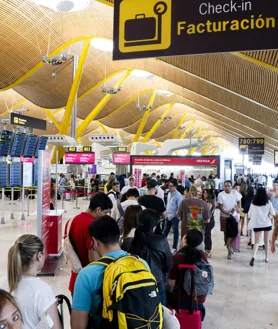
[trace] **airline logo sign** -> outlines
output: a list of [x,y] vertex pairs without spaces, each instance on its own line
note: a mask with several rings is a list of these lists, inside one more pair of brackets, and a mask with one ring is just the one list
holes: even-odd
[[270,49],[278,49],[278,40],[277,36],[278,30],[278,0],[272,0],[191,0],[114,0],[115,5],[114,14],[114,60],[151,57],[225,52]]

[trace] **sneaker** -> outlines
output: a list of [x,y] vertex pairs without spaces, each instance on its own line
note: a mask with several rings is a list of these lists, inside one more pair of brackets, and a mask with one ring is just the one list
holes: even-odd
[[254,257],[252,257],[250,262],[250,266],[254,267],[252,266],[254,266],[254,261],[255,261]]
[[227,257],[227,259],[230,259],[228,260],[232,259],[232,255],[231,251],[229,251]]

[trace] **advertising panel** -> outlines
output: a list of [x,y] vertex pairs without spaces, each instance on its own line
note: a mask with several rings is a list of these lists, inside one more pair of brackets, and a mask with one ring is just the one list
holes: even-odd
[[33,183],[33,166],[32,162],[24,162],[23,165],[23,187],[32,187]]
[[65,156],[65,163],[68,164],[94,164],[95,162],[95,153],[91,152],[93,153],[66,153]]
[[227,1],[213,0],[194,0],[190,1],[180,0],[114,0],[114,45],[113,60],[195,54],[232,52],[239,51],[274,49],[278,49],[278,0],[231,0]]
[[114,153],[113,156],[113,163],[117,165],[129,165],[130,163],[130,153]]
[[44,244],[45,248],[45,259],[48,260],[48,252],[47,247],[49,244],[49,232],[51,227],[50,208],[50,190],[51,184],[50,180],[51,176],[51,158],[50,153],[41,150],[39,152],[38,175],[38,190],[37,211],[38,219],[37,234],[41,239]]
[[219,161],[218,157],[177,157],[155,156],[157,157],[149,156],[150,157],[142,156],[133,156],[131,162],[132,160],[132,165],[172,165],[203,166],[217,166],[219,162]]
[[135,180],[135,185],[137,188],[141,188],[142,186],[142,170],[137,168],[136,168],[134,172]]
[[263,155],[264,153],[264,138],[239,138],[239,152],[240,154],[259,155]]

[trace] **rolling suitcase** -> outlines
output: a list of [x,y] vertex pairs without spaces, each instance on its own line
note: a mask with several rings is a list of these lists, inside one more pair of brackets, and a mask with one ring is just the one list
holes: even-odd
[[62,295],[57,295],[59,296],[56,296],[58,307],[59,305],[59,316],[62,324],[62,328],[64,329],[64,302],[66,303],[70,316],[71,314],[71,305],[70,301],[66,296]]
[[194,265],[188,265],[180,264],[179,267],[181,278],[184,273],[184,270],[190,270],[191,272],[191,294],[192,298],[191,302],[191,306],[190,310],[180,309],[180,295],[179,297],[178,304],[178,308],[176,311],[176,316],[179,321],[181,329],[201,329],[202,327],[202,315],[200,310],[193,310],[194,300],[195,283],[194,282],[194,273],[195,269]]

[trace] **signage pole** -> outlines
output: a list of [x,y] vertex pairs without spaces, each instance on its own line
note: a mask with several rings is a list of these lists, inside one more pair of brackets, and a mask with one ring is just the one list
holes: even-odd
[[58,149],[56,152],[56,177],[55,192],[55,207],[56,213],[57,215],[58,201]]
[[1,220],[1,224],[5,224],[4,213],[4,205],[5,191],[3,187],[2,190],[2,213]]
[[[76,141],[76,130],[77,112],[77,92],[75,98],[75,99],[73,107],[71,122],[72,126],[71,131],[71,137],[75,139]],[[77,69],[78,67],[79,57],[76,55],[74,55],[73,64],[73,81],[74,81],[76,74]]]
[[16,219],[14,217],[14,189],[12,186],[11,191],[11,197],[12,211],[10,217],[11,221],[12,220]]
[[22,187],[22,192],[21,207],[22,214],[21,216],[21,220],[24,221],[25,219],[24,208],[25,204],[24,206],[24,201],[25,189],[23,185]]

